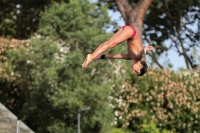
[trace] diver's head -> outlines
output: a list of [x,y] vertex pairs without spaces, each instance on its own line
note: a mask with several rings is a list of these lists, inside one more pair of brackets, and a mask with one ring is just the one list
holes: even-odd
[[147,71],[148,67],[145,61],[138,61],[136,62],[131,65],[132,69],[132,72],[136,74],[138,76],[143,76]]

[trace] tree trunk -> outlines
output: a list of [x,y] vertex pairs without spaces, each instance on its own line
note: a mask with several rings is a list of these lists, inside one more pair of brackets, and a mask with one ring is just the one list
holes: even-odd
[[137,32],[140,37],[141,39],[142,37],[142,33],[143,19],[146,12],[151,3],[152,0],[139,0],[137,4],[136,4],[134,8],[129,4],[127,0],[114,0],[117,6],[120,13],[121,13],[123,18],[125,22],[125,24],[128,24],[133,25]]

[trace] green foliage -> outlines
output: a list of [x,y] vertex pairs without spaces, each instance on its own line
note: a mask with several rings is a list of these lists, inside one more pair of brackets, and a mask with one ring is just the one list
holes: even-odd
[[156,124],[152,122],[148,123],[150,124],[143,124],[141,129],[140,129],[139,133],[170,133],[170,132],[166,130],[160,131],[160,129],[156,127]]
[[20,39],[26,39],[30,37],[34,33],[38,30],[38,26],[40,18],[39,15],[40,12],[45,10],[47,11],[52,4],[56,2],[60,2],[63,1],[67,3],[70,1],[68,0],[28,0],[30,1],[24,0],[17,1],[13,0],[1,0],[0,3],[0,23],[0,36],[2,36],[12,38],[12,37]]
[[184,71],[180,73],[174,73],[173,71],[167,70],[160,71],[155,69],[150,69],[146,75],[141,78],[130,76],[132,77],[129,82],[125,83],[122,88],[121,93],[117,96],[111,97],[114,108],[115,106],[115,111],[116,121],[118,126],[121,127],[130,129],[136,132],[140,129],[142,124],[146,124],[151,121],[155,122],[157,127],[160,129],[165,129],[169,130],[173,132],[194,132],[200,130],[198,125],[200,120],[199,113],[199,94],[200,96],[199,87],[199,74],[189,71]]
[[[87,1],[82,1],[82,5],[78,1],[73,1],[69,4],[62,3],[53,5],[49,11],[41,14],[41,25],[40,34],[36,34],[29,40],[20,43],[20,48],[12,49],[7,46],[5,52],[1,54],[2,60],[2,68],[5,68],[1,76],[1,85],[3,89],[0,90],[0,100],[16,114],[23,121],[36,132],[41,133],[45,132],[54,133],[61,132],[70,133],[77,132],[77,110],[83,108],[90,106],[92,110],[81,113],[81,128],[82,132],[86,132],[105,133],[110,131],[111,123],[113,120],[112,110],[109,106],[109,101],[108,97],[110,93],[111,86],[114,85],[117,89],[120,82],[116,86],[115,82],[119,81],[116,74],[111,70],[116,66],[115,63],[110,62],[110,64],[103,61],[99,61],[93,62],[89,68],[83,71],[81,68],[81,63],[83,62],[85,54],[94,50],[95,46],[107,39],[110,35],[105,33],[104,26],[105,22],[109,23],[106,8],[102,6],[99,9],[95,3],[91,4]],[[121,78],[123,74],[118,73]]]
[[[111,131],[110,126],[112,122],[119,127],[136,132],[169,132],[164,129],[174,132],[193,132],[199,130],[199,87],[199,77],[195,73],[182,71],[177,74],[170,71],[164,71],[150,70],[144,77],[137,77],[128,74],[127,68],[129,68],[126,61],[95,61],[84,71],[80,68],[85,55],[95,49],[99,44],[108,39],[112,35],[106,33],[105,29],[110,22],[107,13],[107,8],[101,4],[97,5],[96,3],[90,4],[89,1],[74,0],[67,4],[63,2],[50,4],[51,6],[39,15],[35,15],[41,18],[38,33],[29,40],[17,42],[12,42],[0,43],[1,48],[0,59],[0,100],[22,120],[36,132],[41,133],[47,132],[52,133],[73,133],[77,132],[77,110],[83,108],[90,106],[92,110],[81,113],[81,128],[82,132],[93,133],[106,133]],[[15,29],[8,29],[10,33],[6,33],[2,30],[2,34],[16,36],[20,38],[29,36],[26,30],[28,26],[20,23],[24,27],[20,29],[18,35]],[[109,52],[117,51],[119,53],[124,50],[123,46],[110,51]],[[1,25],[3,27],[5,22],[11,22],[10,25],[15,25],[14,22],[5,19]],[[113,122],[113,114],[111,108],[113,108],[117,120]],[[120,129],[113,129],[112,132],[127,132]],[[30,24],[34,26],[33,32],[37,29],[37,25]],[[167,38],[163,37],[157,42],[161,42]],[[22,15],[24,24],[27,18]],[[125,79],[128,82],[122,84]]]
[[118,128],[112,128],[112,133],[125,133],[122,129]]
[[160,133],[159,130],[154,123],[149,123],[151,124],[144,124],[141,129],[140,132],[143,133]]
[[[105,32],[104,28],[108,26],[106,23],[109,23],[109,17],[108,17],[106,8],[103,5],[98,7],[95,3],[90,4],[87,0],[83,1],[77,0],[73,0],[68,4],[62,3],[60,4],[58,3],[51,7],[51,11],[50,9],[48,13],[45,12],[41,13],[40,32],[40,33],[53,39],[60,39],[64,41],[67,41],[62,45],[66,45],[69,46],[71,52],[77,48],[81,49],[84,53],[84,54],[89,53],[91,53],[95,48],[98,45],[106,40],[111,35],[105,34],[102,33]],[[67,13],[66,9],[68,9]]]
[[[8,79],[1,84],[2,88],[0,95],[1,95],[1,101],[12,108],[9,108],[22,120],[26,122],[34,131],[39,132],[70,132],[68,133],[76,132],[77,126],[77,110],[89,106],[91,107],[91,111],[83,112],[81,116],[81,129],[85,132],[108,132],[112,118],[112,112],[108,105],[110,100],[108,98],[110,89],[109,84],[99,78],[104,75],[96,73],[92,75],[88,72],[83,71],[80,66],[82,60],[79,58],[82,57],[81,51],[77,49],[73,52],[68,53],[68,56],[59,56],[61,55],[59,51],[58,44],[47,38],[42,37],[33,39],[29,43],[30,46],[19,51],[12,50],[7,53],[6,57],[9,57],[7,62],[10,62],[9,66],[5,66],[8,70],[8,77],[12,77],[11,84]],[[11,85],[12,87],[6,89],[3,85]],[[18,108],[14,106],[16,102],[19,107]],[[14,98],[14,102],[9,101]],[[2,80],[4,75],[1,75]],[[6,96],[5,93],[9,93]],[[8,103],[4,102],[8,100]]]

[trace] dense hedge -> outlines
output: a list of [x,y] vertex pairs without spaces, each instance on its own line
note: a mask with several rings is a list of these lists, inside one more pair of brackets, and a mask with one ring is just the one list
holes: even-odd
[[200,93],[199,74],[192,71],[187,70],[174,73],[173,71],[167,70],[159,71],[161,70],[151,69],[145,76],[141,77],[130,76],[133,77],[127,82],[123,84],[121,92],[116,96],[111,96],[112,103],[110,106],[114,107],[115,121],[116,122],[112,123],[118,127],[122,127],[125,129],[129,129],[136,132],[140,131],[143,126],[141,125],[147,124],[151,122],[156,123],[156,127],[157,127],[161,130],[165,129],[174,132],[179,132],[190,133],[200,131],[200,113],[199,109],[200,107],[199,103],[200,99]]

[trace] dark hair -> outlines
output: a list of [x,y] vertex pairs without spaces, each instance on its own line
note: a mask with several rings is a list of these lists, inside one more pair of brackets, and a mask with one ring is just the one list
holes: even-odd
[[137,76],[143,76],[147,71],[148,67],[145,61],[141,61],[142,66],[143,66],[140,70],[140,74]]

